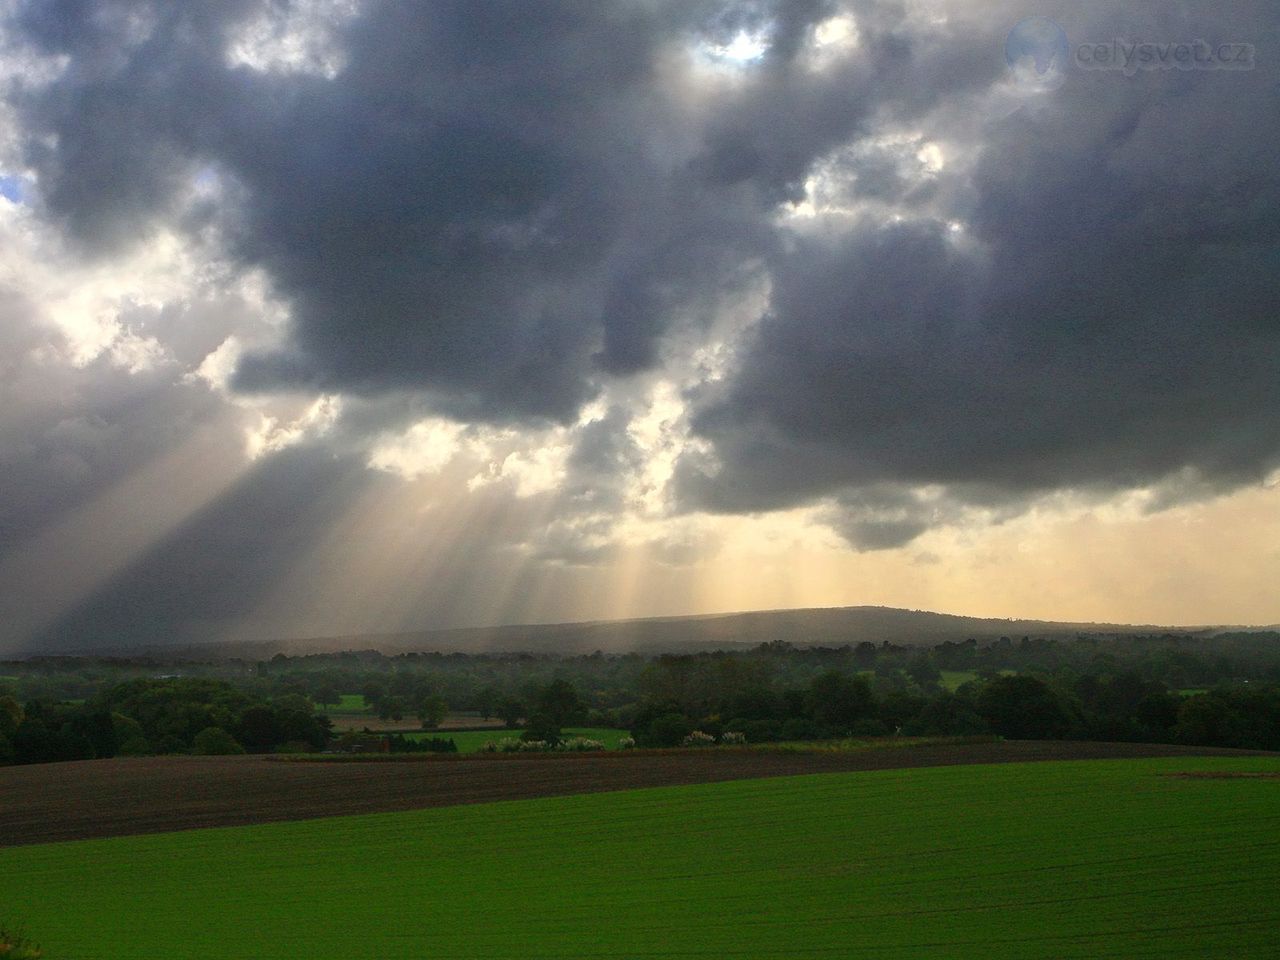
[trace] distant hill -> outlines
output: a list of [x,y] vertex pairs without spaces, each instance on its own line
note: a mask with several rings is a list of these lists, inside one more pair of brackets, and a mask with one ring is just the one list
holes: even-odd
[[[214,644],[184,648],[188,654],[258,658],[280,652],[293,654],[375,649],[387,654],[418,651],[478,653],[483,652],[577,653],[638,651],[651,653],[741,648],[779,639],[798,645],[842,645],[862,642],[928,645],[974,638],[981,642],[1007,637],[1073,637],[1079,635],[1163,634],[1206,634],[1258,628],[1231,626],[1180,627],[980,618],[876,606],[861,606],[747,612],[727,614],[434,630],[400,633],[303,638],[275,641]],[[165,654],[178,652],[168,647]]]

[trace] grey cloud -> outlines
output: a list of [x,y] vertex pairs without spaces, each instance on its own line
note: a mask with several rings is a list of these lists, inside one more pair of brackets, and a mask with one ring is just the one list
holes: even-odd
[[228,448],[237,456],[242,442],[228,421],[224,405],[204,388],[180,383],[181,371],[170,365],[132,374],[101,357],[79,369],[62,360],[67,348],[61,335],[36,318],[37,310],[19,294],[10,291],[0,302],[0,435],[0,558],[42,527],[119,482],[181,442],[200,426],[227,423]]
[[[817,232],[770,261],[774,298],[732,377],[721,389],[696,393],[695,433],[714,444],[714,457],[686,456],[678,477],[686,502],[727,512],[768,509],[884,484],[947,485],[963,497],[968,487],[1013,503],[1059,488],[1105,490],[1152,484],[1190,470],[1199,496],[1260,480],[1280,459],[1280,325],[1277,321],[1280,178],[1266,158],[1280,146],[1280,128],[1269,102],[1276,67],[1263,64],[1264,39],[1274,37],[1264,5],[1249,5],[1221,18],[1107,19],[1077,27],[1081,35],[1237,37],[1260,43],[1259,70],[1249,73],[1072,74],[1061,91],[990,118],[979,130],[977,167],[945,194],[949,208],[928,196],[896,224],[869,218],[834,242]],[[836,518],[836,526],[862,547],[895,545],[930,525],[892,510]],[[948,218],[966,223],[966,236],[952,237]],[[848,179],[857,198],[859,170]]]
[[654,365],[657,342],[685,304],[707,294],[763,236],[758,202],[719,195],[681,169],[682,107],[665,92],[654,71],[673,43],[688,41],[699,18],[698,5],[442,2],[429,4],[373,3],[340,34],[346,66],[333,80],[307,75],[258,74],[223,62],[227,39],[252,8],[136,4],[127,7],[151,32],[127,43],[119,34],[123,8],[62,5],[39,7],[16,24],[44,50],[71,56],[73,66],[49,87],[18,92],[47,210],[98,250],[113,249],[157,219],[173,219],[193,175],[210,164],[228,185],[220,224],[237,258],[266,268],[296,314],[292,343],[280,351],[247,357],[236,380],[245,391],[300,387],[373,394],[410,389],[424,392],[438,410],[474,420],[569,419],[606,373],[626,374]]
[[[1061,487],[1109,490],[1194,475],[1178,489],[1198,497],[1258,479],[1280,457],[1277,296],[1278,126],[1272,105],[1279,53],[1269,5],[1061,5],[1055,12],[1073,38],[1125,36],[1246,40],[1259,46],[1252,74],[1072,72],[1063,88],[1033,100],[999,100],[1004,32],[1026,11],[1019,4],[985,5],[934,24],[894,3],[740,0],[635,4],[441,2],[372,4],[333,35],[345,64],[336,76],[256,71],[226,63],[227,42],[262,4],[41,3],[23,5],[10,37],[70,62],[52,84],[11,90],[43,214],[106,259],[161,225],[217,234],[239,266],[263,268],[294,312],[289,342],[246,359],[235,382],[241,391],[324,390],[359,396],[334,434],[345,444],[426,412],[495,422],[571,422],[587,398],[664,362],[663,347],[704,327],[727,295],[766,279],[771,301],[724,380],[691,391],[694,433],[711,446],[683,458],[676,484],[684,508],[740,513],[831,501],[830,523],[859,548],[893,547],[971,504],[1004,511]],[[553,511],[564,522],[546,549],[588,558],[610,531],[605,512],[624,510],[623,479],[636,468],[621,409],[583,431]],[[104,449],[131,451],[130,440],[94,445],[102,429],[145,434],[149,416],[90,390],[88,403],[50,406],[48,464],[70,479]],[[771,46],[735,79],[689,95],[692,79],[673,76],[674,50],[700,36],[722,44],[744,29],[763,31]],[[845,227],[793,232],[778,217],[820,166],[863,216]],[[138,307],[128,321],[157,330],[184,364],[216,345],[199,315]],[[802,43],[817,22],[844,8],[858,18],[859,47],[821,71],[805,65]],[[943,140],[956,154],[937,178],[922,178],[909,147],[885,146],[886,132]],[[906,492],[926,484],[946,487],[948,509],[922,508]],[[222,185],[216,203],[190,200],[192,179],[203,174]],[[528,536],[513,519],[510,540]]]

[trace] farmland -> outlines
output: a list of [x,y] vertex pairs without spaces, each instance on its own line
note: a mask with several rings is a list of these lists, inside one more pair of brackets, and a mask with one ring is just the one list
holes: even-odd
[[[520,729],[495,729],[489,730],[455,731],[447,730],[416,732],[405,735],[410,739],[420,739],[436,737],[453,740],[457,746],[459,753],[474,753],[480,751],[486,743],[497,742],[509,738],[519,738],[524,731]],[[620,739],[628,736],[628,731],[619,729],[603,728],[587,728],[569,728],[561,731],[564,738],[581,737],[601,741],[606,749],[613,750],[618,749]]]
[[[623,956],[1099,957],[1264,956],[1280,907],[1272,894],[1280,877],[1280,781],[1256,776],[1280,771],[1276,758],[1178,758],[955,766],[736,781],[12,848],[0,851],[0,903],[42,943],[50,960],[251,956],[265,960],[359,954],[381,958]],[[380,767],[464,768],[478,761]],[[358,890],[341,863],[363,864]],[[622,768],[635,758],[620,757],[600,761]]]
[[368,706],[362,694],[342,694],[337,704],[326,705],[326,712],[331,712],[335,714],[350,714],[361,713],[367,710]]

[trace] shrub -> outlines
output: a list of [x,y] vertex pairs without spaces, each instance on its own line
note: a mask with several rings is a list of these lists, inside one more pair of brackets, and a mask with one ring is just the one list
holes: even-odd
[[555,743],[560,741],[561,725],[551,714],[544,712],[536,712],[528,718],[528,725],[520,738],[528,742],[541,741]]
[[551,741],[543,740],[528,740],[512,738],[503,738],[495,743],[491,741],[486,743],[483,749],[489,752],[543,752],[553,749],[554,745]]
[[432,737],[417,739],[411,739],[399,734],[395,734],[387,737],[391,753],[457,753],[457,743],[451,738]]
[[573,752],[583,752],[604,750],[605,746],[602,741],[581,737],[571,737],[561,741],[557,748],[558,750]]
[[687,747],[701,747],[714,746],[716,742],[716,738],[700,730],[695,730],[686,735],[681,741],[681,745]]
[[653,720],[649,725],[643,742],[645,746],[666,747],[679,745],[692,731],[692,726],[689,720],[684,715],[672,712],[661,716]]
[[288,754],[309,753],[315,750],[309,742],[301,740],[291,740],[276,745],[273,752],[280,754]]
[[849,735],[855,737],[875,737],[888,735],[890,731],[886,724],[881,720],[872,718],[868,718],[857,721],[849,729]]
[[618,742],[618,748],[623,750],[628,749],[634,749],[636,746],[636,740],[632,737],[622,737]]
[[742,732],[734,731],[725,731],[720,738],[720,743],[726,745],[745,745],[747,741],[745,736]]
[[192,752],[199,755],[227,755],[244,754],[244,749],[225,729],[218,727],[206,727],[195,735],[192,745]]
[[117,748],[117,756],[145,756],[152,754],[152,748],[149,742],[143,736],[134,736],[124,742]]

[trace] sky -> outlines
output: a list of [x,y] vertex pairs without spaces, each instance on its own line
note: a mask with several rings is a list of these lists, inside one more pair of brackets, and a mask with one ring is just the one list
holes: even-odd
[[1183,624],[1280,622],[1280,24],[1272,4],[863,0],[429,0],[244,0],[180,5],[161,0],[0,0],[0,652],[312,636],[789,607],[879,604],[984,616]]

